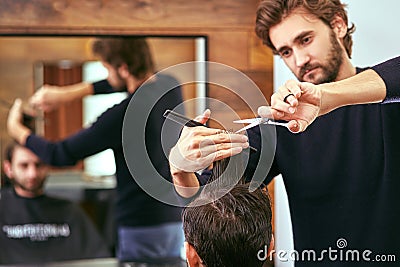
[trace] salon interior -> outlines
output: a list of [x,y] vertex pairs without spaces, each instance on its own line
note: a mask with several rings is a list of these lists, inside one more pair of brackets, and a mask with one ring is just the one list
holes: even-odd
[[[145,37],[148,42],[157,71],[170,71],[179,81],[189,81],[181,84],[186,116],[192,119],[209,107],[212,111],[212,119],[209,123],[209,127],[222,127],[226,130],[238,129],[238,125],[231,123],[236,118],[249,118],[257,116],[257,107],[269,100],[276,86],[291,78],[291,74],[256,35],[254,30],[256,11],[259,0],[202,1],[162,0],[62,0],[12,1],[0,0],[0,133],[1,163],[4,159],[5,147],[11,142],[6,125],[8,112],[15,98],[21,98],[24,105],[28,105],[29,98],[44,84],[64,86],[81,82],[93,82],[107,77],[107,71],[91,52],[91,44],[96,37],[131,36]],[[67,199],[79,205],[89,217],[110,248],[115,248],[117,232],[113,216],[116,191],[115,165],[112,151],[107,150],[78,162],[74,167],[51,168],[45,187],[48,195]],[[117,93],[112,96],[95,95],[61,105],[57,110],[39,113],[29,121],[34,127],[36,134],[53,141],[60,140],[91,124],[100,114],[126,97],[126,93]],[[142,266],[153,266],[149,264],[119,261],[112,251],[110,257],[62,262],[48,262],[45,266],[58,267],[87,266],[91,267]],[[208,67],[202,64],[182,71],[174,71],[174,67],[190,62],[205,62],[212,62],[225,67],[216,69],[224,84],[207,82],[212,76]],[[281,182],[269,184],[268,189],[273,205],[285,203],[286,199],[276,199],[277,186],[282,190]],[[285,222],[274,220],[274,231],[291,228]],[[288,246],[292,245],[288,231],[284,231],[281,238],[275,234],[276,246],[284,238],[289,239]],[[259,95],[255,96],[248,93],[249,79],[257,87]],[[245,75],[246,79],[240,79],[235,75],[231,75],[226,69],[238,71]],[[6,186],[7,182],[2,166],[1,187]],[[281,262],[275,265],[271,260],[266,266],[291,266]],[[155,266],[187,266],[184,262],[180,265],[163,264]],[[363,64],[362,58],[357,55],[355,60]],[[21,266],[39,266],[26,262]],[[229,90],[230,86],[238,89]]]

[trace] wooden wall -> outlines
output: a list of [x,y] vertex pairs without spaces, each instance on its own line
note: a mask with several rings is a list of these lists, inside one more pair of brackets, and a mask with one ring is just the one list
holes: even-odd
[[[0,35],[7,36],[20,35],[42,36],[65,35],[75,36],[98,35],[144,35],[177,36],[200,35],[208,37],[208,60],[228,65],[239,70],[250,77],[258,86],[268,101],[272,92],[272,77],[273,59],[271,51],[256,37],[254,32],[255,14],[258,0],[231,0],[227,1],[213,0],[192,1],[182,0],[82,0],[52,0],[18,1],[0,0]],[[13,54],[24,54],[28,57],[37,48],[13,47],[11,51],[5,51],[1,46],[3,37],[0,36],[0,60],[9,60],[8,70],[14,74],[7,77],[11,84],[22,77],[30,79],[29,74],[33,72],[27,69],[16,68],[9,56]],[[217,98],[235,107],[235,111],[246,116],[250,115],[246,107],[237,104],[239,99],[220,88],[211,86],[209,93],[210,98]],[[11,101],[16,97],[26,98],[33,92],[22,88],[11,87],[0,87],[0,97]],[[68,50],[65,46],[81,46],[83,43],[62,43],[54,57],[58,57]],[[1,137],[5,138],[5,113],[2,109],[1,124]],[[223,121],[225,114],[219,114],[218,110],[214,110],[212,115]],[[75,54],[71,57],[87,57],[87,54]],[[53,53],[48,51],[47,57]],[[243,88],[243,95],[247,88]]]
[[204,35],[208,37],[209,43],[209,60],[229,65],[253,76],[260,85],[262,90],[268,95],[272,84],[272,55],[269,49],[265,48],[254,34],[255,11],[259,0],[233,0],[227,1],[209,0],[197,1],[175,0],[164,1],[160,0],[54,0],[16,1],[0,0],[0,34],[64,35],[128,34],[151,35]]

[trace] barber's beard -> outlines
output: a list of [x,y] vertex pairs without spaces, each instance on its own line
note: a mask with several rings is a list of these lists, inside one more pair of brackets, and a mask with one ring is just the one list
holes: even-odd
[[338,75],[341,66],[343,62],[343,52],[342,48],[337,39],[333,31],[332,30],[330,37],[331,43],[331,47],[325,64],[307,64],[301,68],[298,77],[299,81],[304,81],[303,77],[307,71],[313,69],[318,68],[322,70],[322,74],[318,79],[312,74],[309,75],[308,83],[309,82],[316,84],[327,83],[335,81]]
[[115,91],[120,92],[127,91],[127,87],[126,82],[117,72],[114,79],[112,82],[109,81],[111,85]]

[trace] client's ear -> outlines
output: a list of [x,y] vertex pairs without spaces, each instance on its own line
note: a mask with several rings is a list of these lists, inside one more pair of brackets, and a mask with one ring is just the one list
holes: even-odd
[[274,244],[275,246],[274,241],[274,236],[272,233],[270,244],[268,249],[268,253],[267,254],[269,258],[270,256],[270,255],[273,249],[274,249]]
[[201,258],[198,255],[195,249],[192,245],[187,242],[184,243],[185,247],[186,257],[189,267],[198,267],[202,266],[201,262],[202,262]]
[[4,172],[9,179],[12,179],[13,178],[13,174],[11,166],[11,162],[7,160],[4,160],[3,163],[3,168]]

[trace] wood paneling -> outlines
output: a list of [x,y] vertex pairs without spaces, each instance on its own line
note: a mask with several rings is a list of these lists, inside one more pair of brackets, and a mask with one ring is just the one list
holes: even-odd
[[209,34],[210,49],[209,54],[209,60],[211,61],[229,65],[231,67],[238,69],[249,69],[249,49],[248,32],[244,31],[224,31],[222,32],[213,32]]
[[125,29],[133,28],[137,31],[149,32],[154,31],[168,31],[172,29],[188,31],[192,32],[207,28],[214,29],[229,29],[253,27],[255,15],[255,8],[258,2],[257,0],[236,0],[224,1],[206,0],[198,1],[176,0],[169,1],[157,0],[52,0],[21,1],[1,0],[0,5],[0,28],[2,32],[28,31],[33,32],[52,31],[56,32],[63,31],[79,30],[87,33],[95,31],[109,33],[109,29]]
[[[268,104],[272,91],[264,92],[264,88],[272,87],[272,72],[266,71],[256,71],[250,70],[244,71],[237,70],[237,72],[227,74],[223,73],[218,74],[222,86],[210,85],[209,98],[219,100],[210,102],[210,108],[212,111],[212,118],[220,124],[224,125],[227,130],[231,129],[236,130],[240,128],[241,125],[233,124],[233,120],[240,118],[248,118],[257,116],[257,108],[261,105]],[[209,126],[213,126],[212,122]]]
[[[65,138],[73,134],[82,128],[82,99],[78,99],[71,102],[61,105],[58,109],[45,114],[45,124],[44,135],[46,139],[53,141],[57,141]],[[63,86],[82,82],[82,63],[70,63],[62,65],[59,63],[48,63],[44,62],[43,71],[43,80],[45,84]]]
[[272,70],[273,62],[273,55],[272,50],[266,47],[262,42],[256,35],[255,32],[251,32],[248,34],[249,46],[249,58],[250,62],[249,65],[250,69],[255,70],[261,70],[263,69],[271,71]]

